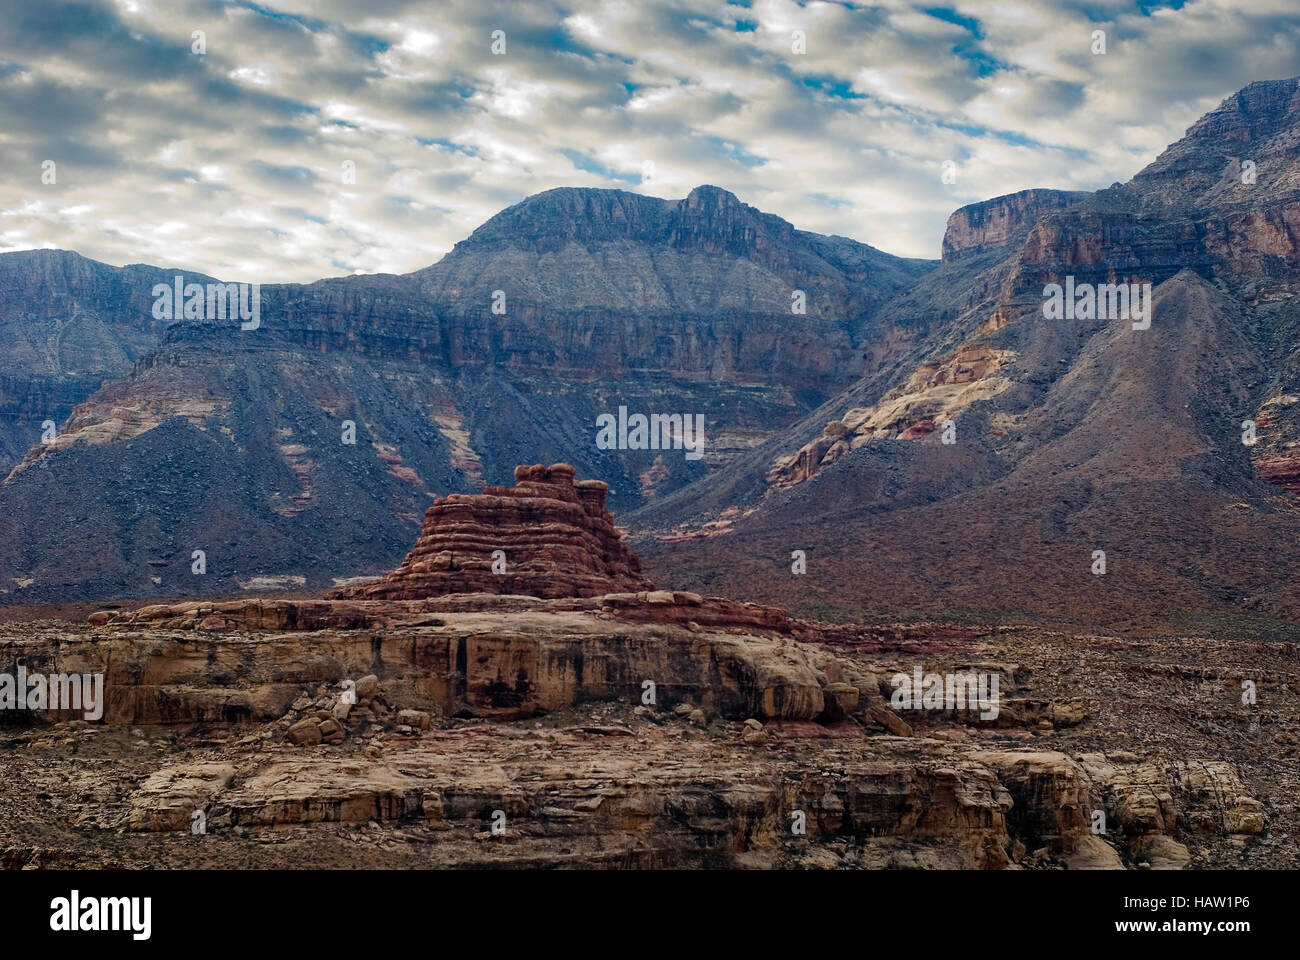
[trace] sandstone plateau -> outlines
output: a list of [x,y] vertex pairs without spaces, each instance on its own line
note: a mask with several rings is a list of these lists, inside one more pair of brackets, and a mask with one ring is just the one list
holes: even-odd
[[[67,717],[10,715],[0,732],[9,785],[0,794],[0,848],[7,866],[335,866],[1037,868],[1296,867],[1298,710],[1294,649],[1189,638],[1138,642],[1010,628],[822,625],[788,619],[779,611],[663,591],[553,600],[481,594],[416,600],[290,600],[168,605],[97,616],[92,624],[48,621],[0,626],[0,657],[38,669],[107,672],[110,700],[103,724]],[[1001,679],[1002,711],[995,724],[961,711],[926,713],[891,709],[889,677],[916,665],[928,670],[995,670]],[[1259,681],[1259,707],[1240,704],[1240,679]],[[1094,811],[1105,812],[1106,833],[1092,833]],[[191,832],[198,811],[207,832]]]

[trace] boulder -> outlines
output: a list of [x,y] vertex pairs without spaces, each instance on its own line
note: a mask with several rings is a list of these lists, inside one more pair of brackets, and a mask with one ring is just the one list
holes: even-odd
[[326,743],[338,743],[344,740],[346,732],[341,723],[332,717],[320,722],[318,727],[322,740]]
[[430,718],[428,713],[423,711],[411,709],[404,709],[398,712],[397,721],[399,725],[405,725],[415,729],[424,730],[428,729],[430,725]]
[[824,723],[838,722],[844,720],[857,710],[860,694],[858,688],[848,683],[829,683],[823,689],[824,708],[818,719]]
[[305,718],[292,725],[287,732],[289,738],[296,746],[320,744],[323,739],[319,723],[313,718]]
[[369,674],[356,681],[355,690],[358,701],[363,701],[371,699],[378,694],[380,685],[378,677],[373,674]]

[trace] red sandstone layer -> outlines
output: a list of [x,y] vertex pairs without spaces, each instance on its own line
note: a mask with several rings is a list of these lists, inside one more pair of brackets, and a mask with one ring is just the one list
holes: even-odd
[[520,594],[543,598],[588,597],[654,589],[641,575],[639,561],[625,544],[604,504],[609,485],[597,480],[575,481],[576,469],[569,464],[539,465],[517,466],[515,487],[488,486],[481,495],[453,494],[436,500],[426,513],[420,538],[399,567],[382,579],[340,592],[341,597],[409,600],[456,593]]

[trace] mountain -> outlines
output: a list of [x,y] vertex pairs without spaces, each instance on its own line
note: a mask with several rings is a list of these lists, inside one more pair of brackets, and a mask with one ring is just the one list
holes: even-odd
[[[152,289],[155,283],[169,283],[172,274],[159,268],[136,265],[114,268],[65,251],[33,250],[0,255],[0,473],[7,473],[42,436],[42,425],[47,419],[59,424],[103,383],[126,375],[134,362],[156,347],[167,324],[152,317]],[[195,277],[196,281],[207,283],[211,278]]]
[[[671,202],[620,191],[564,189],[533,196],[490,219],[437,264],[412,274],[338,278],[305,285],[262,285],[257,328],[226,319],[157,320],[153,289],[182,273],[142,267],[112,268],[59,250],[0,255],[0,337],[11,351],[5,370],[14,385],[0,406],[5,478],[0,488],[0,602],[90,599],[320,585],[393,567],[407,551],[434,496],[507,481],[519,462],[567,462],[611,482],[610,501],[620,512],[687,485],[786,426],[908,347],[912,334],[893,321],[886,308],[936,264],[896,258],[850,240],[805,233],[715,187],[701,187]],[[707,456],[596,446],[597,417],[631,411],[704,418]],[[44,421],[58,423],[58,436],[41,441]],[[183,282],[216,282],[186,271]]]
[[[1294,495],[1300,488],[1299,310],[1295,296],[1300,273],[1300,80],[1253,84],[1226,100],[1131,181],[1085,196],[1031,190],[964,208],[950,218],[940,268],[924,277],[891,312],[901,326],[933,320],[908,352],[691,489],[653,502],[626,520],[642,532],[639,548],[652,580],[673,572],[675,585],[787,604],[802,613],[836,618],[863,615],[1030,616],[1120,627],[1271,629],[1271,621],[1300,616],[1300,520]],[[1049,319],[1049,285],[1097,286],[1151,284],[1150,327],[1132,317],[1096,318],[1086,309]],[[791,573],[794,550],[806,551],[807,574]]]
[[[1129,181],[1092,193],[1032,189],[967,206],[951,215],[938,262],[899,259],[850,240],[805,233],[713,186],[670,201],[620,191],[559,189],[533,196],[491,218],[438,263],[414,273],[261,287],[261,326],[251,331],[225,320],[155,322],[150,289],[175,273],[143,267],[112,268],[48,250],[0,256],[0,339],[7,347],[0,418],[8,476],[0,488],[0,603],[316,587],[391,568],[405,555],[434,496],[508,482],[515,463],[564,462],[610,482],[609,506],[629,529],[653,582],[787,605],[805,617],[1030,617],[1118,629],[1273,631],[1299,616],[1300,471],[1300,80],[1253,84],[1226,100]],[[703,417],[707,445],[698,460],[680,450],[602,449],[596,427],[618,411]],[[58,437],[39,443],[43,420],[59,422]],[[192,574],[194,550],[204,550],[206,573]],[[792,573],[795,551],[804,551],[807,573]]]

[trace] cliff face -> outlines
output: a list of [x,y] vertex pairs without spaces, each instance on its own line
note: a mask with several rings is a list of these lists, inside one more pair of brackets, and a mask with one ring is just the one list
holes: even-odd
[[[699,187],[683,200],[666,201],[620,191],[559,189],[532,197],[489,220],[436,265],[412,275],[426,299],[440,306],[456,363],[491,363],[585,380],[640,376],[659,370],[725,384],[774,383],[801,395],[828,395],[879,364],[890,323],[879,311],[933,264],[897,259],[855,242],[803,233],[781,219],[761,213],[718,187]],[[805,313],[792,313],[794,291],[802,291]],[[505,314],[489,312],[498,290]]]
[[[102,383],[127,375],[133,363],[154,347],[163,335],[167,322],[152,318],[152,285],[172,280],[169,271],[136,265],[118,269],[63,250],[35,250],[0,255],[0,473],[7,474],[29,449],[40,442],[46,420],[60,425],[76,405],[86,400]],[[207,282],[209,278],[196,276],[196,282]]]
[[[168,322],[152,318],[153,284],[170,281],[171,273],[162,269],[135,265],[118,269],[63,250],[34,250],[0,255],[0,374],[34,376],[120,374],[157,343]],[[195,275],[196,282],[208,282],[210,278]]]
[[942,259],[946,263],[963,256],[973,255],[1008,246],[1023,239],[1040,219],[1049,212],[1068,207],[1088,196],[1085,192],[1031,189],[962,207],[949,216],[942,244]]
[[1027,284],[1058,266],[1103,274],[1140,267],[1146,278],[1157,284],[1187,267],[1208,278],[1261,281],[1273,293],[1293,293],[1300,227],[1300,77],[1289,80],[1250,84],[1204,117],[1129,182],[1097,193],[1073,210],[1044,218],[1020,255]]

